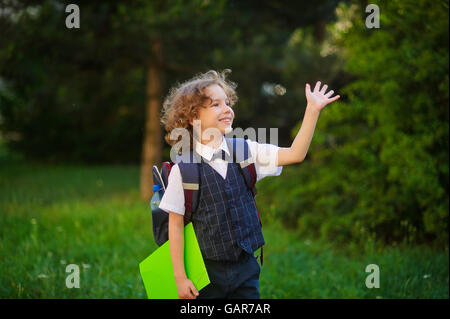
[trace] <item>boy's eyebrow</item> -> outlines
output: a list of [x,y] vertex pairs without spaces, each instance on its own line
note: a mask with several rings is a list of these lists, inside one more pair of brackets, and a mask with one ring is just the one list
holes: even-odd
[[[214,102],[215,101],[219,101],[222,99],[213,99],[212,101]],[[226,97],[225,100],[229,99],[230,98]]]

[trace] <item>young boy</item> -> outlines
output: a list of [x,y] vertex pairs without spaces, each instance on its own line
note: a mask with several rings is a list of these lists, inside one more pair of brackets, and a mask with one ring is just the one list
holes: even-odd
[[[199,166],[200,176],[200,196],[198,208],[191,217],[211,283],[199,293],[192,282],[187,278],[184,266],[184,192],[179,168],[176,163],[172,168],[167,188],[160,204],[160,208],[169,213],[169,238],[171,255],[179,298],[240,298],[244,299],[259,298],[259,285],[260,267],[253,253],[264,244],[264,240],[253,197],[239,171],[238,163],[234,163],[230,157],[230,151],[223,135],[231,132],[234,116],[233,105],[237,100],[234,83],[226,80],[226,74],[209,71],[173,88],[164,103],[162,121],[168,133],[165,140],[173,146],[177,141],[170,140],[170,132],[175,128],[184,128],[189,131],[191,140],[191,151],[200,155],[202,161]],[[257,181],[266,176],[277,176],[281,174],[282,166],[303,161],[309,147],[320,111],[327,104],[337,100],[339,96],[331,97],[333,91],[326,93],[327,85],[320,88],[322,84],[318,81],[313,91],[306,85],[307,106],[301,128],[290,148],[283,148],[270,144],[263,144],[247,140],[250,153],[249,162],[254,162],[257,177]],[[194,120],[200,120],[199,135],[194,134]],[[203,134],[212,131],[219,132],[218,137],[213,134]],[[200,140],[196,141],[194,136],[199,136]]]

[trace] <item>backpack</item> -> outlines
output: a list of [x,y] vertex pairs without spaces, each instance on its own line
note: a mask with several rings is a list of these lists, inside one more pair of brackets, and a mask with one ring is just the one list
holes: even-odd
[[[192,161],[192,154],[188,154],[190,161],[187,160],[183,161],[187,157],[178,156],[176,162],[179,166],[184,191],[185,203],[184,225],[187,225],[191,220],[192,215],[196,210],[198,206],[200,195],[200,185],[199,163]],[[233,163],[238,163],[239,170],[243,176],[248,189],[251,190],[254,200],[257,193],[255,185],[257,177],[256,173],[255,164],[248,162],[250,152],[246,140],[242,138],[226,138],[227,145],[233,158]],[[152,210],[153,228],[153,232],[156,244],[160,246],[168,240],[168,228],[169,214],[161,209],[157,208]],[[169,162],[163,162],[160,173],[155,165],[153,171],[153,177],[154,185],[161,185],[162,189],[160,190],[161,198],[164,193],[165,188],[168,184],[168,180],[171,170],[175,163],[171,161]],[[261,266],[263,263],[263,247],[261,247],[261,253],[260,258]],[[262,226],[260,215],[255,200],[255,204],[261,226]],[[243,152],[236,152],[236,150],[243,150]]]

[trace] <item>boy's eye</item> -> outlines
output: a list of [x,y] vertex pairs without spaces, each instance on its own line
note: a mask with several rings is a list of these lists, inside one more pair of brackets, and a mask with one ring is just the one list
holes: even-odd
[[[228,101],[227,100],[226,105],[231,107],[231,103]],[[219,103],[214,103],[213,105],[214,107],[218,107],[219,105]]]

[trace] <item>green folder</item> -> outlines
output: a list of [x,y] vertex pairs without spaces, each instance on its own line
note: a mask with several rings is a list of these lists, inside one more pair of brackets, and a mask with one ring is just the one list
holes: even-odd
[[[175,281],[169,245],[169,240],[139,264],[140,272],[149,299],[178,299],[176,283]],[[185,241],[184,254],[184,260],[186,275],[191,280],[198,291],[207,286],[210,282],[194,230],[192,224],[190,223],[184,227],[184,237]]]

